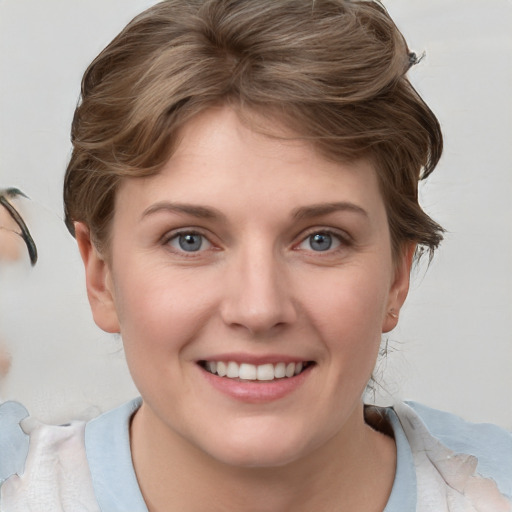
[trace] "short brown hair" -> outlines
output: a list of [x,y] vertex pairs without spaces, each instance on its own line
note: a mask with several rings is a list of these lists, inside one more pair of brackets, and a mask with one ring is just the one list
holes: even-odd
[[73,152],[65,175],[64,194],[66,225],[74,235],[73,221],[83,221],[89,226],[94,240],[100,247],[107,243],[116,190],[124,176],[140,177],[157,173],[176,147],[179,128],[193,116],[213,105],[231,104],[241,112],[254,112],[275,117],[289,126],[300,136],[312,141],[323,154],[338,161],[363,157],[371,159],[376,167],[387,211],[394,253],[409,241],[432,253],[442,239],[442,229],[418,205],[418,181],[432,172],[442,153],[442,134],[436,117],[408,81],[406,73],[416,59],[383,6],[376,1],[313,0],[164,0],[133,19],[90,65],[83,78],[80,102],[76,110],[72,127]]

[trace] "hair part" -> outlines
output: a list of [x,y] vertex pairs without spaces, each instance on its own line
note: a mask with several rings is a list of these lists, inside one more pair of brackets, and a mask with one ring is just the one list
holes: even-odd
[[395,257],[406,244],[417,243],[420,252],[426,250],[432,255],[442,239],[443,229],[424,212],[418,203],[418,181],[431,174],[442,153],[442,134],[436,117],[408,81],[405,73],[417,60],[383,6],[377,1],[308,0],[164,0],[134,18],[89,66],[82,81],[81,98],[72,123],[72,154],[66,173],[64,187],[65,221],[70,232],[74,234],[73,222],[81,221],[88,225],[93,239],[99,248],[108,248],[109,229],[114,211],[116,190],[123,178],[148,176],[158,173],[178,145],[180,129],[189,119],[214,105],[230,104],[243,116],[258,115],[276,119],[290,127],[297,137],[309,140],[328,158],[340,161],[368,158],[375,164],[387,212]]

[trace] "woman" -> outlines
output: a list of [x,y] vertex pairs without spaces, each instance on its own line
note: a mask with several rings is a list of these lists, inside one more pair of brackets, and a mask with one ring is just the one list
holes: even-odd
[[408,290],[411,263],[425,251],[432,254],[442,238],[442,228],[424,213],[417,202],[417,181],[430,175],[441,156],[442,138],[436,118],[404,76],[416,59],[380,3],[366,2],[293,0],[286,1],[170,0],[157,5],[133,20],[87,69],[72,129],[73,153],[66,174],[64,194],[67,226],[76,238],[85,267],[88,295],[95,321],[104,331],[122,334],[127,361],[142,398],[89,422],[54,428],[36,424],[17,403],[1,407],[7,437],[2,468],[2,510],[44,510],[161,511],[233,510],[256,511],[315,510],[401,511],[408,510],[510,510],[512,437],[497,427],[470,425],[455,417],[414,404],[385,409],[364,407],[361,396],[374,368],[382,335],[395,327]]

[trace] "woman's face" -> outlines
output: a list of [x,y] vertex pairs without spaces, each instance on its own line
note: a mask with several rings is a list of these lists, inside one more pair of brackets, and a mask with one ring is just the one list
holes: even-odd
[[96,321],[104,330],[121,332],[131,374],[145,402],[141,412],[154,427],[223,462],[245,466],[278,466],[305,456],[343,436],[353,435],[363,425],[361,396],[375,363],[382,332],[392,329],[397,321],[388,312],[399,309],[407,291],[409,265],[393,262],[386,213],[374,169],[366,160],[344,165],[328,161],[302,140],[283,141],[252,132],[230,108],[215,108],[196,117],[183,128],[181,145],[159,174],[150,178],[125,180],[118,192],[112,228],[110,265],[105,264],[93,250],[87,264],[89,292]]

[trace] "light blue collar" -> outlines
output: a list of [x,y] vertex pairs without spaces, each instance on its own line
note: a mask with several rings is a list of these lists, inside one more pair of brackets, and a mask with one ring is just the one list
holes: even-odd
[[[102,512],[148,512],[137,481],[131,457],[129,431],[130,420],[135,411],[140,407],[142,400],[138,398],[104,414],[88,423],[85,432],[85,442],[87,458],[89,463],[95,495]],[[397,451],[397,467],[392,491],[384,512],[414,512],[416,508],[416,477],[412,453],[398,417],[392,408],[381,409],[393,430]]]
[[138,398],[102,415],[88,423],[85,430],[85,444],[95,495],[102,512],[148,512],[138,484],[132,462],[130,446],[129,428],[132,415],[140,407],[142,400]]
[[390,408],[386,408],[381,410],[383,411],[392,429],[396,445],[397,455],[397,463],[395,477],[391,493],[386,506],[383,512],[412,512],[416,511],[417,497],[417,489],[416,474],[413,457],[409,443],[396,412]]

